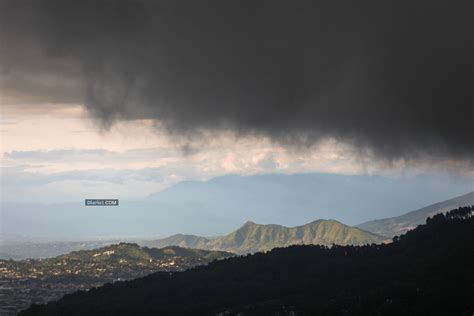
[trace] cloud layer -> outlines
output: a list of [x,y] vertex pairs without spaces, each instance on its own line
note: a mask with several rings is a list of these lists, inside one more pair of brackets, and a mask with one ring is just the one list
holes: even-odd
[[106,127],[117,120],[156,119],[175,135],[206,135],[199,132],[229,130],[237,134],[265,136],[284,145],[311,146],[328,137],[351,144],[382,159],[417,159],[434,158],[474,161],[473,88],[473,55],[472,2],[416,1],[408,3],[396,1],[344,2],[286,1],[81,1],[57,0],[29,1],[0,1],[0,89],[4,92],[3,101],[14,104],[81,103]]

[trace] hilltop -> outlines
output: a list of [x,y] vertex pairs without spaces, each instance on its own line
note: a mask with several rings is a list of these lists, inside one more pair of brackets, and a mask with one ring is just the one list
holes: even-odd
[[189,258],[198,258],[211,261],[223,257],[229,256],[232,254],[218,251],[210,251],[198,249],[190,249],[177,246],[171,246],[160,248],[155,248],[141,247],[135,243],[120,243],[96,249],[76,251],[53,258],[41,260],[43,262],[52,262],[64,260],[79,260],[83,262],[102,262],[107,261],[108,264],[114,263],[114,261],[128,259],[144,264],[146,261],[151,262],[154,260],[166,260],[176,258],[182,259]]

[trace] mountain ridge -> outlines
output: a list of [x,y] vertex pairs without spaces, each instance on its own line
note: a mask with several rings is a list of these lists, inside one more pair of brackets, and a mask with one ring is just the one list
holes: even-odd
[[371,233],[355,227],[348,226],[338,221],[334,220],[319,219],[309,223],[292,227],[275,224],[258,224],[249,220],[247,221],[237,229],[226,235],[210,239],[203,237],[192,235],[176,234],[166,238],[153,241],[143,242],[142,244],[146,246],[166,246],[177,245],[183,247],[234,252],[238,254],[244,254],[262,251],[268,251],[274,248],[285,247],[292,245],[315,244],[330,246],[334,244],[343,245],[359,245],[375,243],[382,243],[389,238]]
[[406,233],[406,232],[415,228],[419,225],[423,224],[428,217],[441,213],[445,213],[451,209],[464,206],[474,205],[474,190],[472,192],[426,206],[416,210],[408,212],[399,216],[380,219],[365,222],[355,226],[363,230],[392,238],[392,237]]

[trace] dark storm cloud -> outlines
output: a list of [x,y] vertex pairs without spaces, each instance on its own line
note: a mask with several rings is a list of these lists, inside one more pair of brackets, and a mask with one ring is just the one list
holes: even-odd
[[260,1],[26,1],[0,0],[1,84],[5,94],[21,102],[22,98],[38,102],[81,102],[106,125],[121,119],[151,118],[161,120],[172,134],[191,135],[201,130],[230,129],[238,133],[264,135],[284,144],[311,145],[324,137],[332,137],[372,151],[381,158],[405,158],[434,157],[474,160],[473,87],[473,3],[469,1]]

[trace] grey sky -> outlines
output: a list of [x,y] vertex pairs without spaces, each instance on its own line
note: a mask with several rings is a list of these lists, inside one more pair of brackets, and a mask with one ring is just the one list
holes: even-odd
[[355,145],[357,155],[369,153],[381,159],[448,159],[472,161],[474,156],[473,103],[473,54],[472,1],[410,1],[325,2],[305,1],[151,1],[129,0],[106,1],[30,0],[30,1],[0,1],[1,80],[0,86],[5,92],[5,100],[13,104],[76,103],[84,105],[95,120],[107,127],[119,120],[150,119],[160,121],[170,134],[196,138],[205,137],[204,131],[232,131],[239,135],[257,135],[267,137],[286,146],[310,146],[327,137]]

